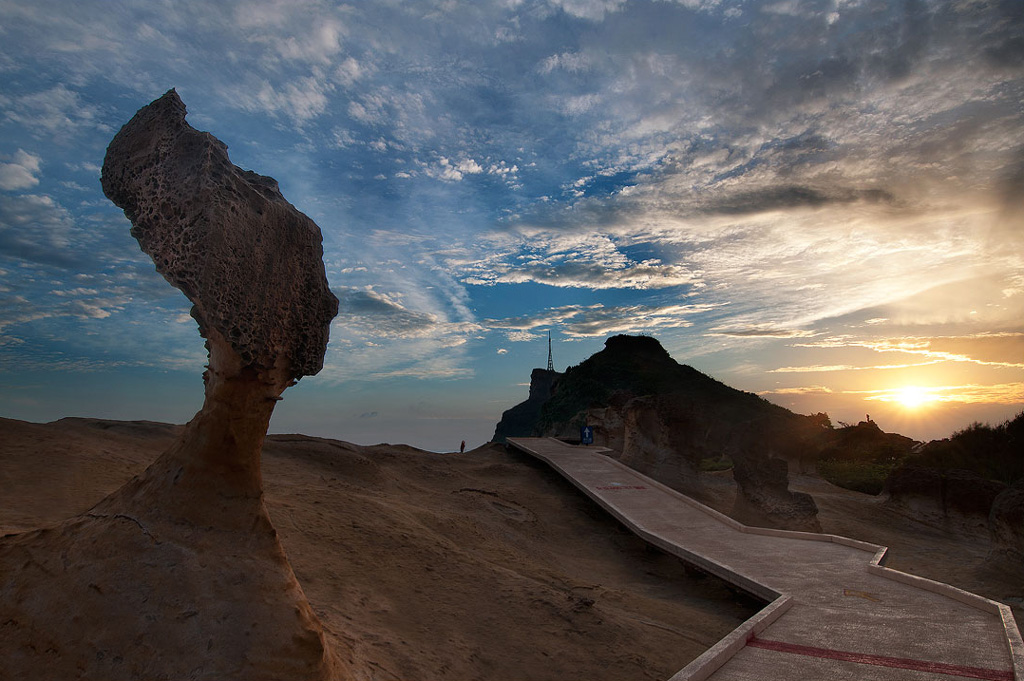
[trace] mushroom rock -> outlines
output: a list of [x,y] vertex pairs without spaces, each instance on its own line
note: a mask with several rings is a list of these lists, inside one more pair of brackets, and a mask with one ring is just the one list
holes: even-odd
[[264,505],[259,457],[272,412],[283,391],[301,377],[320,371],[338,301],[329,290],[322,258],[322,235],[316,224],[284,199],[273,179],[231,165],[225,144],[185,123],[185,107],[174,89],[139,111],[110,143],[101,173],[103,190],[133,223],[132,233],[160,273],[188,297],[209,353],[204,404],[176,442],[145,471],[86,512],[56,527],[0,538],[0,678],[29,678],[44,669],[56,678],[151,679],[330,679],[346,673],[340,652],[329,649],[323,629],[295,577]]

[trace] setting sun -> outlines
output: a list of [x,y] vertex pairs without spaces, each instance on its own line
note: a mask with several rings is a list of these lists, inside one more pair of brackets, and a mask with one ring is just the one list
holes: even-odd
[[937,400],[937,397],[928,389],[915,386],[906,386],[894,392],[893,399],[905,408],[913,410],[921,408]]

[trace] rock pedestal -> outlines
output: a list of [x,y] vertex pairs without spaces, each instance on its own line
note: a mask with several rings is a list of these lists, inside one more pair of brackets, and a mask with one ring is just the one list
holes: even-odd
[[36,678],[43,669],[51,678],[144,679],[333,679],[347,674],[338,652],[329,650],[322,627],[294,575],[264,505],[260,455],[270,418],[283,391],[304,375],[316,374],[322,366],[330,322],[339,306],[326,281],[319,227],[280,196],[276,181],[231,165],[223,142],[186,124],[184,105],[173,90],[137,113],[111,142],[103,168],[103,189],[133,223],[132,233],[164,277],[193,301],[192,311],[209,352],[204,404],[177,442],[140,475],[83,514],[53,528],[2,538],[0,547],[0,678]]

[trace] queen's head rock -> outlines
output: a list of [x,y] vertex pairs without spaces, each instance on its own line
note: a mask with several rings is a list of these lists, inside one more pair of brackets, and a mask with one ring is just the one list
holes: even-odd
[[131,233],[154,262],[158,271],[193,302],[192,314],[209,344],[227,343],[241,366],[254,367],[287,380],[320,372],[327,344],[329,325],[338,310],[338,302],[328,287],[322,257],[322,235],[317,225],[283,198],[275,180],[232,165],[225,144],[209,133],[197,131],[185,121],[186,107],[173,89],[137,113],[114,138],[107,150],[101,181],[104,192],[132,221]]
[[141,110],[120,130],[109,145],[102,171],[102,189],[132,222],[131,232],[165,279],[187,296],[209,353],[202,407],[173,445],[142,473],[87,511],[56,527],[0,538],[0,678],[35,678],[42,669],[52,678],[153,679],[333,679],[344,673],[344,652],[331,649],[323,629],[294,574],[264,504],[260,457],[271,415],[287,386],[320,371],[338,301],[329,289],[322,257],[322,235],[316,224],[284,199],[273,179],[233,166],[222,141],[185,123],[185,106],[173,89]]

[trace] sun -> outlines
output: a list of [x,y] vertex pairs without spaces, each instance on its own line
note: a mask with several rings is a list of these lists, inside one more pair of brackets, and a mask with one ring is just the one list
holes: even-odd
[[914,386],[906,386],[895,391],[893,395],[895,401],[902,405],[905,409],[912,410],[917,410],[927,405],[932,402],[936,401],[936,397],[932,392],[925,388]]

